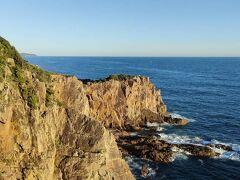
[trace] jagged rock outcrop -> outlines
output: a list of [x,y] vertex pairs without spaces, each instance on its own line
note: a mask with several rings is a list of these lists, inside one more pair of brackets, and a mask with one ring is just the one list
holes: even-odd
[[0,37],[0,153],[0,179],[134,179],[126,163],[123,159],[112,134],[100,122],[89,117],[90,111],[88,100],[82,83],[73,77],[67,77],[46,72],[24,61],[13,47],[7,41]]
[[[65,76],[44,71],[39,68],[24,61],[15,49],[7,41],[0,37],[0,156],[0,179],[119,179],[134,179],[118,148],[115,138],[109,131],[109,129],[126,129],[141,130],[140,126],[145,126],[147,122],[166,122],[180,125],[184,125],[188,122],[185,120],[171,117],[167,112],[166,107],[162,100],[160,93],[150,81],[148,77],[119,75],[113,75],[104,80],[94,81],[84,80],[82,81],[73,76]],[[145,143],[144,148],[151,148],[152,141],[150,140]],[[165,157],[170,157],[167,152],[163,152]],[[191,147],[186,147],[186,149],[191,149]],[[119,138],[118,142],[121,147]]]
[[[147,135],[141,135],[141,133],[138,135],[133,136],[128,132],[122,132],[124,131],[118,132],[116,130],[115,135],[116,139],[119,146],[124,155],[133,155],[142,158],[151,160],[157,162],[161,162],[168,163],[173,161],[175,156],[176,152],[180,152],[184,154],[189,156],[204,157],[212,157],[217,156],[220,154],[216,152],[215,152],[213,148],[210,148],[214,145],[212,144],[206,145],[205,146],[201,145],[184,143],[180,144],[169,143],[163,140],[160,140],[156,133],[155,135],[153,130],[151,133]],[[230,149],[230,147],[226,146],[224,146],[220,148]],[[219,147],[217,146],[215,144],[214,147]]]
[[129,76],[125,77],[114,75],[116,76],[110,77],[105,80],[97,82],[85,82],[85,86],[86,92],[89,102],[90,110],[90,114],[92,117],[102,121],[105,127],[122,127],[130,125],[131,126],[138,126],[144,124],[148,121],[158,121],[163,120],[163,117],[166,113],[166,107],[163,102],[160,94],[160,90],[157,90],[154,85],[150,82],[148,77],[136,76]]

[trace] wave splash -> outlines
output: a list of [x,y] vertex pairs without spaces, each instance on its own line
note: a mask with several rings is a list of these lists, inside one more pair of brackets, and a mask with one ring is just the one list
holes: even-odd
[[[217,158],[233,160],[240,161],[240,146],[239,144],[225,143],[215,140],[214,139],[210,141],[206,141],[200,138],[201,137],[196,137],[182,136],[175,134],[170,134],[158,133],[160,139],[169,142],[167,143],[178,144],[192,144],[196,145],[201,146],[213,145],[213,147],[211,147],[215,152],[220,154]],[[232,150],[228,151],[214,146],[215,145],[219,145],[219,144],[231,147]],[[182,151],[177,150],[180,152]]]
[[179,114],[175,112],[171,113],[170,112],[170,116],[173,118],[176,118],[185,119],[189,121],[190,122],[194,122],[197,120],[190,118],[188,118]]

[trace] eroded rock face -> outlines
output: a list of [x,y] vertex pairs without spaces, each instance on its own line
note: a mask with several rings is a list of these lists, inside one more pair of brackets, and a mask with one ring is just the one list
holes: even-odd
[[163,117],[166,112],[166,107],[163,102],[160,93],[150,81],[148,77],[133,76],[126,79],[121,80],[109,79],[98,83],[90,82],[85,85],[86,93],[89,101],[90,111],[90,116],[99,120],[107,127],[123,127],[127,125],[138,126],[143,124],[147,121],[161,121]]
[[[31,65],[24,61],[13,47],[6,41],[0,37],[0,158],[0,179],[134,179],[125,161],[124,161],[113,136],[106,128],[141,130],[140,126],[145,126],[147,122],[165,122],[182,125],[186,124],[185,120],[170,117],[166,111],[166,107],[163,102],[160,93],[150,81],[148,77],[133,76],[110,78],[96,83],[92,82],[84,83],[75,77],[71,77],[50,73],[42,70],[36,66]],[[170,144],[163,143],[151,138],[133,139],[118,138],[118,142],[123,153],[132,151],[136,155],[158,161],[166,161],[171,158]],[[132,144],[129,150],[122,145],[125,143]],[[162,149],[161,154],[153,149]],[[185,150],[192,149],[186,145]]]
[[60,146],[57,152],[57,159],[62,160],[57,162],[62,179],[78,179],[76,178],[85,179],[133,179],[133,178],[125,162],[121,157],[120,151],[118,149],[114,138],[112,134],[107,131],[99,122],[92,120],[85,116],[79,116],[74,112],[68,112],[68,114],[72,120],[66,123],[62,134],[59,139]]
[[0,38],[0,144],[0,179],[86,179],[134,179],[126,163],[123,159],[113,136],[99,121],[89,118],[89,106],[87,97],[82,82],[78,81],[75,77],[68,77],[47,73],[35,66],[30,65],[20,58],[17,52],[10,46],[8,42]]
[[[64,105],[60,106],[55,102],[50,108],[45,106],[46,89],[44,85],[39,85],[36,83],[39,101],[39,108],[31,111],[22,98],[17,86],[13,83],[4,82],[5,85],[0,93],[2,97],[0,101],[1,109],[0,117],[1,121],[0,126],[0,164],[1,176],[6,179],[78,179],[76,178],[85,179],[134,179],[127,165],[123,159],[112,134],[107,131],[101,123],[86,117],[88,111],[88,107],[84,95],[80,96],[82,89],[78,89],[80,92],[76,98],[75,94],[70,88],[68,93],[65,88],[63,92],[56,87],[56,93],[65,94],[65,99],[61,99]],[[68,78],[67,82],[71,81]],[[74,105],[77,104],[76,109]]]
[[211,145],[201,146],[202,145],[190,144],[172,144],[160,139],[156,136],[152,135],[145,136],[139,135],[135,136],[131,136],[130,133],[126,132],[114,132],[115,136],[117,140],[117,142],[121,150],[125,156],[128,155],[133,155],[142,158],[151,160],[157,162],[161,162],[168,163],[173,161],[176,151],[176,149],[181,150],[181,152],[187,155],[201,157],[212,157],[220,155],[214,151],[211,147]]

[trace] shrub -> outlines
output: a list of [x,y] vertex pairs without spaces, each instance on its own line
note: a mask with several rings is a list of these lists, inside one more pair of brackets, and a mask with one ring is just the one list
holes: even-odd
[[51,104],[50,103],[54,100],[53,94],[54,96],[54,93],[52,87],[47,87],[46,92],[46,98],[45,102],[47,106]]
[[2,65],[0,61],[0,81],[1,83],[4,79],[4,74],[5,74],[4,70],[4,66],[3,63]]
[[25,79],[23,71],[18,67],[16,67],[13,69],[14,73],[13,73],[15,77],[17,82],[21,85],[23,85],[26,81],[26,79]]
[[121,74],[114,74],[112,75],[111,75],[106,79],[109,80],[111,79],[121,81],[123,80],[127,80],[130,76],[129,75]]
[[21,88],[21,90],[22,96],[25,101],[27,101],[27,105],[31,108],[36,109],[38,108],[38,98],[34,89],[33,88],[24,86],[24,87]]
[[35,89],[29,88],[28,91],[28,100],[27,98],[28,105],[30,108],[37,109],[38,107],[38,98],[35,91],[33,90]]

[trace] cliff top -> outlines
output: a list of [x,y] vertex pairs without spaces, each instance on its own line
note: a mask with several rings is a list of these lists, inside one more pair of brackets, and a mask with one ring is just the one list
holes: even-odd
[[24,61],[20,54],[17,51],[14,46],[10,46],[12,45],[5,39],[0,36],[0,57],[1,61],[3,59],[10,58],[14,59],[17,64],[23,63]]

